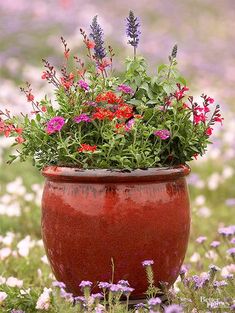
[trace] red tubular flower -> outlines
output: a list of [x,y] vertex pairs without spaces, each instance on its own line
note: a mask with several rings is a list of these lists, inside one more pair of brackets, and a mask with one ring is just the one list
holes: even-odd
[[94,48],[95,47],[95,43],[92,41],[88,39],[85,41],[84,42],[86,46],[89,50]]
[[15,128],[16,133],[21,134],[22,134],[23,130],[23,128]]
[[24,142],[25,141],[23,137],[19,136],[15,138],[15,141],[20,144]]
[[208,136],[212,135],[213,128],[209,127],[208,127],[205,132],[206,135]]
[[27,99],[28,102],[32,102],[34,100],[34,96],[30,93],[26,95]]
[[81,148],[78,148],[78,152],[90,152],[88,151],[92,152],[96,151],[97,147],[96,145],[90,146],[92,145],[86,144],[81,144]]

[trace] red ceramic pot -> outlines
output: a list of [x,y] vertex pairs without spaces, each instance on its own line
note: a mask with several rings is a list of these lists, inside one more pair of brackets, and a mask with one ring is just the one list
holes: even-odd
[[[156,283],[161,281],[173,284],[177,277],[186,253],[190,227],[190,216],[189,199],[185,177],[191,170],[186,166],[171,168],[156,168],[145,170],[135,170],[131,172],[123,172],[104,170],[82,170],[75,168],[57,167],[51,166],[45,168],[42,173],[46,177],[46,181],[42,201],[42,235],[47,255],[54,273],[58,281],[63,281],[66,285],[68,290],[76,295],[80,294],[79,284],[81,280],[89,280],[95,283],[99,281],[110,281],[112,276],[112,259],[114,264],[114,282],[123,279],[128,280],[131,286],[135,289],[131,298],[141,298],[147,287],[146,277],[141,262],[150,259],[154,260],[153,268]],[[97,292],[96,286],[92,292]]]

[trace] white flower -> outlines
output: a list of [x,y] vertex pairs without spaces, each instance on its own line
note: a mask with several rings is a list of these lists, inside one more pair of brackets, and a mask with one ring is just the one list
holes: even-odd
[[5,259],[10,255],[12,251],[9,247],[5,247],[5,248],[0,249],[0,259],[1,261]]
[[0,276],[0,285],[5,284],[6,280],[6,278],[2,276]]
[[221,276],[224,277],[225,277],[229,274],[233,274],[234,273],[235,275],[235,264],[232,264],[228,265],[222,268],[221,271]]
[[199,208],[197,212],[197,215],[202,217],[207,218],[211,216],[211,211],[208,207],[204,206],[204,207]]
[[29,235],[28,235],[17,244],[18,251],[19,255],[24,256],[22,257],[27,257],[29,253],[30,248],[32,248],[35,244],[31,239]]
[[212,260],[212,261],[216,261],[218,258],[218,254],[212,250],[208,250],[210,251],[206,252],[205,257]]
[[49,265],[48,259],[46,255],[45,254],[42,258],[41,256],[41,261],[45,264]]
[[218,187],[221,180],[221,175],[220,177],[219,173],[216,172],[214,173],[209,177],[208,182],[208,188],[211,190],[216,190]]
[[50,295],[51,291],[50,287],[49,289],[45,287],[42,294],[40,296],[37,301],[36,305],[36,309],[41,310],[48,310],[50,306],[50,300],[51,302]]
[[199,206],[204,205],[205,201],[205,196],[204,195],[200,195],[196,197],[195,200],[195,204]]
[[1,237],[0,241],[5,245],[10,246],[12,243],[14,239],[15,235],[15,234],[11,232],[7,232],[6,236],[5,237]]
[[201,258],[199,253],[195,252],[190,258],[190,262],[194,263],[198,262]]
[[9,277],[6,282],[6,286],[7,285],[10,287],[17,287],[21,288],[23,285],[23,280],[18,280],[17,278],[13,277]]
[[0,306],[7,297],[7,294],[4,292],[0,292]]
[[232,177],[234,175],[234,171],[232,167],[228,166],[227,166],[223,169],[222,176],[224,179],[228,179]]

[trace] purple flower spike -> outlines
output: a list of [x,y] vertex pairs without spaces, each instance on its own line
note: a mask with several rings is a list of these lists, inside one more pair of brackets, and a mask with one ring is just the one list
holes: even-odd
[[95,44],[94,50],[95,52],[95,57],[100,60],[101,60],[106,56],[106,52],[104,47],[104,43],[103,36],[104,34],[102,29],[98,23],[97,20],[97,16],[95,16],[92,21],[92,23],[90,27],[91,28],[91,32],[90,36],[93,40]]
[[59,116],[52,118],[47,124],[46,132],[49,134],[50,134],[60,131],[65,123],[65,121],[63,117]]
[[140,25],[139,18],[135,17],[133,12],[131,10],[129,13],[129,16],[126,18],[127,24],[126,32],[127,36],[129,39],[128,43],[136,49],[139,43],[139,35],[142,33],[139,31]]
[[226,251],[228,255],[233,256],[231,257],[235,257],[235,247],[231,248]]
[[218,241],[215,241],[211,242],[210,246],[214,248],[215,248],[219,247],[221,243]]
[[81,114],[80,115],[75,117],[74,120],[76,123],[85,122],[89,122],[91,121],[90,117],[86,114],[83,113]]
[[133,95],[134,93],[133,89],[129,86],[124,84],[120,84],[122,85],[119,85],[117,89],[119,90],[117,91],[120,91],[126,94],[128,94]]
[[196,241],[196,242],[200,244],[205,242],[207,239],[207,237],[203,236],[201,236],[197,238]]
[[170,136],[171,135],[169,130],[165,129],[161,130],[158,130],[153,133],[153,134],[163,140],[165,140],[169,138]]
[[80,282],[79,287],[83,289],[84,288],[89,287],[89,288],[92,286],[92,282],[88,281],[81,281],[81,284]]
[[144,267],[153,265],[154,263],[154,261],[152,260],[146,260],[142,262],[142,266]]
[[169,306],[165,308],[165,309],[164,313],[183,313],[183,308],[180,306],[176,304],[173,304]]
[[79,87],[84,90],[87,91],[89,90],[89,86],[84,80],[80,80],[78,83]]

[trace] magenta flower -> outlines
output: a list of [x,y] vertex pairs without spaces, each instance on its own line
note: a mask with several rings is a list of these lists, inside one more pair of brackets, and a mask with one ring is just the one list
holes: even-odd
[[75,117],[74,120],[76,123],[85,122],[89,122],[91,121],[90,117],[86,114],[83,113],[81,114],[80,115]]
[[154,263],[154,261],[152,260],[146,260],[142,262],[142,266],[144,267],[153,265]]
[[129,86],[124,84],[120,84],[122,85],[119,85],[117,89],[119,90],[117,91],[120,91],[126,94],[128,94],[133,95],[134,93],[133,89]]
[[63,117],[59,116],[52,118],[47,124],[46,132],[49,134],[50,134],[60,131],[65,123],[65,121]]
[[84,90],[87,91],[89,90],[89,86],[84,80],[80,80],[78,83],[79,87]]
[[135,121],[134,118],[130,119],[125,125],[125,130],[128,132],[131,130],[134,125]]
[[169,138],[170,136],[171,135],[169,130],[165,129],[161,130],[158,130],[154,132],[154,135],[158,137],[163,140],[165,140]]

